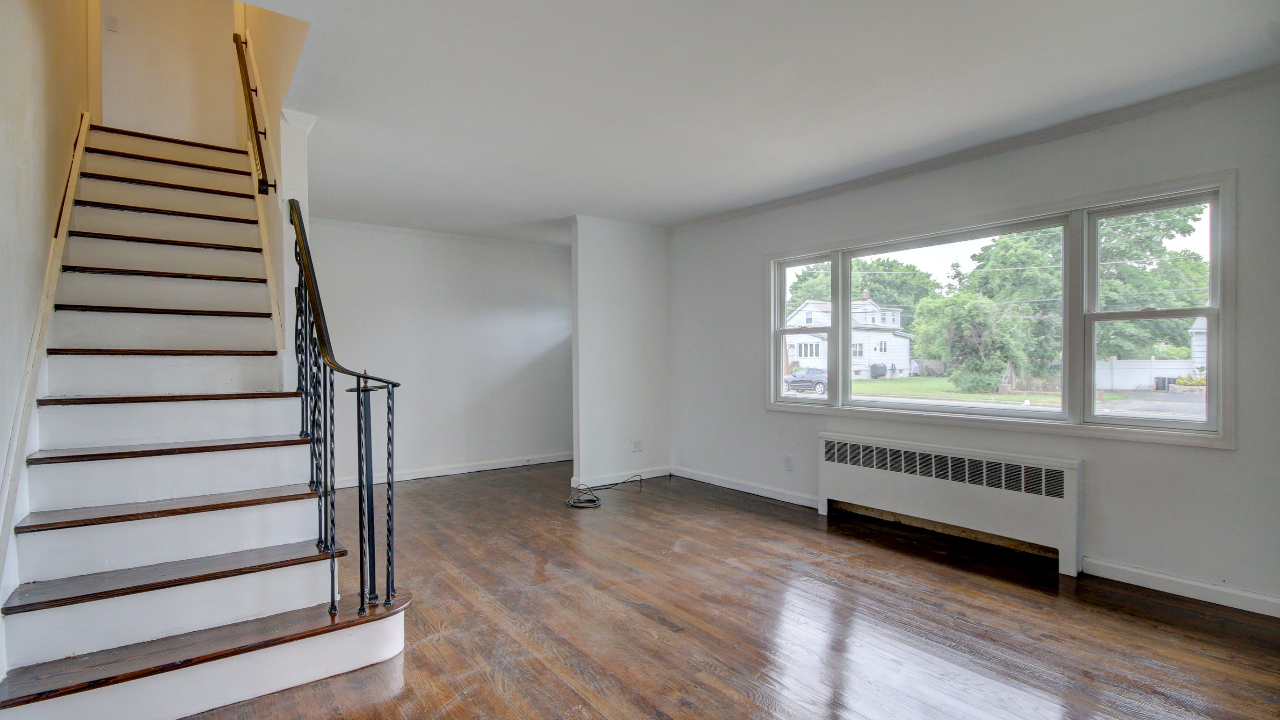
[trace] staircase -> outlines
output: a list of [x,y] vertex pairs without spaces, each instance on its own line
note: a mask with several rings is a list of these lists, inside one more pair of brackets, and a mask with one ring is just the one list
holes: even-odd
[[10,672],[0,685],[0,718],[176,718],[382,661],[401,651],[407,593],[381,604],[343,597],[331,615],[331,558],[347,555],[342,547],[324,548],[332,498],[319,497],[333,482],[316,483],[313,440],[299,434],[302,393],[285,390],[282,331],[268,282],[253,166],[246,151],[92,126],[84,151],[49,330],[38,411],[39,451],[28,457],[26,487],[19,489],[13,540],[19,585],[3,603],[4,644]]

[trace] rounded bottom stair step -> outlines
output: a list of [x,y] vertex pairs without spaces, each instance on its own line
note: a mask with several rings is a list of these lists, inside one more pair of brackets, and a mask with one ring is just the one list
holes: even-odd
[[389,604],[372,605],[364,616],[358,615],[359,598],[342,598],[337,615],[330,615],[327,603],[238,623],[13,669],[0,684],[0,720],[27,718],[128,718],[132,720],[170,720],[352,670],[391,658],[403,649],[403,611],[412,603],[412,594],[404,590]]

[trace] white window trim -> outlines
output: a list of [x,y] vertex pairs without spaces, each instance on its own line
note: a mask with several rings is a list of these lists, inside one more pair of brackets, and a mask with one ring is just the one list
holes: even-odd
[[[840,246],[815,249],[802,254],[772,255],[765,258],[770,271],[769,316],[772,345],[769,367],[770,392],[765,404],[766,410],[895,420],[899,421],[1231,449],[1235,449],[1235,299],[1236,171],[1232,170],[1116,191],[972,219],[966,223],[938,227],[906,237],[888,234],[842,242]],[[851,376],[852,355],[844,351],[849,323],[844,321],[851,298],[843,270],[847,258],[935,244],[967,233],[977,238],[994,228],[1026,223],[1043,225],[1054,216],[1064,218],[1064,323],[1063,412],[1026,412],[1010,409],[957,408],[955,413],[935,405],[927,409],[863,400],[851,405],[845,377]],[[1160,202],[1172,197],[1217,192],[1214,242],[1211,258],[1214,270],[1211,294],[1217,305],[1216,314],[1188,309],[1169,311],[1209,316],[1210,330],[1209,365],[1218,369],[1207,390],[1210,417],[1215,421],[1206,430],[1186,428],[1181,422],[1166,427],[1117,424],[1090,414],[1092,380],[1086,355],[1093,346],[1086,334],[1102,314],[1086,314],[1087,212],[1102,213],[1108,208]],[[832,262],[832,326],[792,329],[799,332],[827,332],[828,346],[842,349],[827,356],[829,383],[840,390],[818,400],[783,398],[778,362],[782,336],[793,333],[779,329],[784,319],[785,267],[824,261]],[[1124,319],[1117,313],[1106,313],[1106,319]],[[1138,311],[1142,317],[1151,317],[1153,311]]]

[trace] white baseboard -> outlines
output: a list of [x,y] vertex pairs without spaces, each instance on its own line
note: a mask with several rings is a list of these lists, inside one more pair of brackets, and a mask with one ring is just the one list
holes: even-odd
[[1208,602],[1280,618],[1280,596],[1258,593],[1159,572],[1125,564],[1084,556],[1083,561],[1083,572],[1092,575]]
[[801,494],[763,486],[698,471],[687,468],[671,468],[671,474],[718,486],[736,490],[772,499],[817,509],[818,501],[816,495]]
[[585,484],[592,488],[597,488],[604,485],[609,485],[622,482],[636,475],[640,475],[644,479],[655,477],[665,476],[671,473],[671,469],[667,467],[653,467],[640,469],[594,476],[582,480],[576,476],[572,477],[570,484],[574,487]]
[[[566,461],[574,459],[572,452],[547,455],[493,460],[476,463],[438,466],[400,471],[395,472],[396,482],[507,468]],[[357,478],[354,474],[350,476],[341,476],[336,480],[339,488],[355,487]],[[377,484],[385,484],[380,475]]]

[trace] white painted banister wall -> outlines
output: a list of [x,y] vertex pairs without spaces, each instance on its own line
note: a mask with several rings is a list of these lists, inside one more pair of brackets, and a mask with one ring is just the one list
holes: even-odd
[[[821,431],[909,439],[915,442],[1084,460],[1082,536],[1084,571],[1280,616],[1280,480],[1280,438],[1277,421],[1280,393],[1271,360],[1280,356],[1280,335],[1275,331],[1274,309],[1280,305],[1280,203],[1280,85],[1272,84],[1163,110],[1097,129],[844,193],[672,232],[673,367],[700,380],[672,393],[673,465],[677,473],[799,502],[815,503],[818,471],[812,440]],[[857,244],[860,238],[889,235],[911,236],[922,229],[947,225],[958,228],[981,216],[1231,169],[1238,170],[1237,450],[1227,450],[766,411],[768,323],[767,255]],[[784,470],[785,455],[794,456],[795,471]]]
[[[34,444],[37,433],[31,418],[35,398],[26,392],[27,359],[38,317],[48,258],[71,160],[73,143],[88,101],[86,43],[88,24],[86,3],[38,1],[0,3],[0,67],[5,68],[5,79],[0,88],[0,217],[0,305],[5,310],[0,315],[0,446],[6,454],[0,473],[0,498],[20,499],[18,491],[25,468],[23,459]],[[12,543],[0,542],[5,548],[0,593],[5,597],[18,581]],[[20,507],[8,510],[0,506],[0,516],[9,515],[10,523],[0,523],[0,537],[11,538],[12,518],[25,511]],[[7,672],[7,660],[0,656],[0,672]],[[5,640],[0,635],[0,654]]]
[[[669,238],[665,229],[582,216],[576,217],[573,232],[574,324],[574,483],[595,486],[619,481],[633,474],[648,476],[667,474],[669,466],[669,395],[672,382],[670,357]],[[687,380],[696,383],[700,372],[692,368]]]

